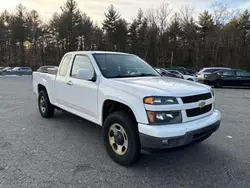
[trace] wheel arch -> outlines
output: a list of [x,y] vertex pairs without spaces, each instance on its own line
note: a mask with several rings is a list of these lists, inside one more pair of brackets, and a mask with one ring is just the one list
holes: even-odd
[[102,124],[102,126],[105,120],[108,116],[110,114],[114,112],[120,111],[124,111],[128,113],[136,122],[138,122],[134,111],[131,107],[126,104],[123,103],[123,102],[111,99],[107,99],[103,102],[102,109],[102,119],[101,117]]
[[39,93],[39,92],[43,90],[47,92],[47,91],[46,87],[42,84],[38,84],[37,87],[38,95]]
[[39,83],[37,86],[37,91],[39,96],[40,91],[45,91],[47,94],[50,102],[52,103],[53,102],[52,97],[50,91],[49,92],[47,85],[46,87],[46,82],[45,84],[43,83]]

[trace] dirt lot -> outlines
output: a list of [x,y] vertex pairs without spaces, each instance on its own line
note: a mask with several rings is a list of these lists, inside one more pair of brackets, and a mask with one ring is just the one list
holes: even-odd
[[32,91],[31,78],[0,78],[0,188],[7,188],[11,187],[24,188],[49,187],[53,188],[84,187],[134,187],[156,187],[185,188],[215,187],[250,188],[250,89],[215,89],[217,100],[217,107],[222,113],[222,122],[220,130],[202,144],[178,149],[172,149],[156,155],[143,155],[140,162],[134,166],[129,168],[122,167],[113,162],[107,155],[103,145],[100,127],[68,113],[57,111],[55,117],[48,120],[41,117],[38,111],[36,97]]

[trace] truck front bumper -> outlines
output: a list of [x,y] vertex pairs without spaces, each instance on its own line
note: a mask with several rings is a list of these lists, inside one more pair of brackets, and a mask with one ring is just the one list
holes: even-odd
[[171,125],[167,125],[157,126],[151,125],[139,124],[140,139],[142,148],[156,149],[160,149],[171,148],[186,145],[196,141],[200,139],[208,137],[214,132],[219,129],[221,120],[221,115],[219,111],[215,110],[212,114],[206,117],[196,120],[179,124]]

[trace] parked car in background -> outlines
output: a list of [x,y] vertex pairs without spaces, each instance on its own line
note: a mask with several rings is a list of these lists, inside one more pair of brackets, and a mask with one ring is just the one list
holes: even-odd
[[0,67],[0,71],[5,68],[6,67]]
[[196,76],[198,72],[197,70],[193,69],[189,69],[191,68],[185,70],[191,75]]
[[181,79],[184,79],[183,75],[178,72],[172,71],[174,72],[171,72],[167,69],[165,69],[166,71],[170,73],[175,75],[177,77]]
[[244,70],[232,69],[230,70],[221,70],[213,73],[209,75],[208,76],[204,81],[205,84],[212,85],[219,88],[225,86],[250,86],[250,73]]
[[6,67],[1,70],[2,71],[6,71],[12,68],[13,67]]
[[1,70],[0,71],[0,75],[2,75],[6,74],[6,72],[10,69],[12,68],[10,67],[6,67]]
[[180,78],[183,79],[182,75],[181,77],[175,74],[169,72],[163,68],[154,68],[157,72],[164,76],[172,77],[176,78]]
[[221,67],[207,67],[202,69],[197,73],[196,77],[197,76],[199,81],[203,82],[206,77],[210,74],[220,70],[228,70],[231,68]]
[[29,67],[16,67],[14,68],[9,70],[10,74],[13,75],[31,75],[32,73],[32,69]]
[[6,72],[11,72],[11,70],[15,67],[11,67],[7,69]]
[[169,72],[174,74],[178,74],[182,76],[185,80],[193,81],[197,82],[198,80],[199,79],[195,76],[190,75],[186,74],[183,74],[182,72],[175,70],[169,69],[171,70],[166,70]]
[[192,69],[188,69],[183,67],[172,67],[169,69],[174,70],[176,70],[180,72],[185,75],[189,75],[196,76],[196,71]]

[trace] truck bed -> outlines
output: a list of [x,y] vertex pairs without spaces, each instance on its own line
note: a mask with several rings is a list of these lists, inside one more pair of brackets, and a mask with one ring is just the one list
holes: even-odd
[[50,72],[51,73],[46,73],[34,71],[33,74],[33,91],[37,96],[39,92],[38,89],[40,84],[46,87],[47,89],[48,94],[50,99],[50,101],[53,105],[54,101],[54,83],[56,76],[56,75]]
[[39,67],[39,69],[35,72],[47,73],[56,75],[58,70],[58,66],[43,66]]

